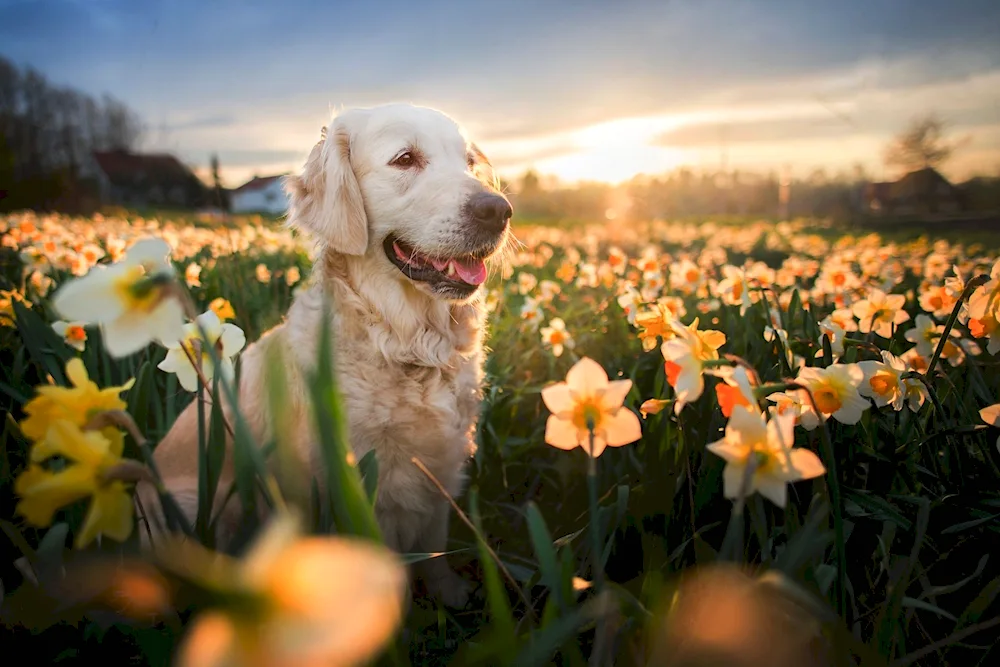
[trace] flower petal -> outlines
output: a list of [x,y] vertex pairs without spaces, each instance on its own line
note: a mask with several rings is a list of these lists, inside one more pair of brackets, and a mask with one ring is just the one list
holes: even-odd
[[82,526],[75,539],[75,547],[80,548],[87,546],[98,535],[105,535],[123,543],[131,534],[133,527],[133,506],[131,497],[121,482],[114,482],[106,487],[99,489],[95,492]]
[[602,421],[603,435],[609,446],[616,447],[626,445],[641,439],[642,435],[639,418],[631,411],[623,407],[613,415],[606,416]]
[[802,480],[810,479],[824,475],[826,471],[825,467],[815,453],[810,450],[802,448],[794,448],[789,454],[789,459],[790,465],[796,475],[795,479]]
[[579,395],[592,395],[596,390],[606,388],[609,383],[607,373],[601,365],[589,357],[583,357],[571,368],[566,377],[566,383],[573,392]]
[[541,395],[544,403],[552,414],[559,414],[571,411],[574,405],[572,395],[566,382],[561,382],[542,388]]
[[632,382],[630,379],[611,381],[605,390],[601,399],[601,403],[604,410],[609,411],[616,410],[622,406],[632,386]]
[[550,415],[546,423],[545,440],[547,443],[558,448],[567,450],[575,448],[581,444],[580,434],[570,420],[566,419],[562,419],[556,415]]

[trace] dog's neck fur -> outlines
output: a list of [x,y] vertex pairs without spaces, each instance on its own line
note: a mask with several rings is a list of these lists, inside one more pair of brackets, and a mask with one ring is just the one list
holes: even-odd
[[333,307],[342,318],[341,325],[356,324],[365,328],[387,362],[439,368],[450,368],[477,355],[483,335],[484,323],[481,309],[475,306],[481,296],[478,292],[468,303],[457,303],[436,299],[394,277],[364,269],[370,258],[343,255],[327,249],[322,253],[322,260],[317,266],[319,283],[329,290],[333,299]]

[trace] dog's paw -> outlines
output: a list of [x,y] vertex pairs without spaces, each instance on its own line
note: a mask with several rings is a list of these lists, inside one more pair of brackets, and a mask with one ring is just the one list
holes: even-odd
[[464,608],[468,602],[473,586],[470,582],[468,582],[456,573],[448,569],[447,574],[441,573],[432,579],[425,580],[425,584],[430,595],[447,607],[457,609]]

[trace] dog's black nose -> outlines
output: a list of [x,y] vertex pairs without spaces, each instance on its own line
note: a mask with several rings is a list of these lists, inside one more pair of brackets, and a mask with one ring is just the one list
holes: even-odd
[[479,193],[470,197],[469,206],[471,215],[482,228],[498,234],[504,230],[512,216],[512,207],[506,198],[495,194],[487,193]]

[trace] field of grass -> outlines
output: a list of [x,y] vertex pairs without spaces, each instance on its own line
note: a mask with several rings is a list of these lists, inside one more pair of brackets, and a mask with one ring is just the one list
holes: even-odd
[[[143,284],[173,300],[190,295],[191,314],[218,311],[250,341],[278,322],[309,274],[310,255],[293,234],[272,226],[201,227],[161,220],[45,217],[23,214],[0,217],[0,399],[5,412],[0,444],[0,623],[5,651],[27,651],[36,664],[253,664],[222,660],[243,647],[269,666],[262,656],[313,647],[322,660],[289,659],[291,664],[480,665],[989,665],[1000,656],[1000,555],[1000,413],[1000,265],[996,246],[921,237],[889,241],[874,234],[848,237],[816,222],[517,226],[521,250],[490,279],[487,384],[467,493],[456,500],[467,522],[453,517],[448,559],[478,589],[466,609],[442,608],[420,593],[404,604],[397,589],[362,584],[383,558],[386,581],[399,575],[395,558],[360,550],[379,538],[371,507],[378,461],[347,458],[334,377],[323,371],[310,381],[324,443],[323,494],[264,462],[282,443],[257,443],[213,412],[205,415],[201,514],[189,533],[204,549],[171,545],[169,559],[143,559],[131,503],[114,504],[146,470],[141,464],[187,402],[228,387],[216,378],[192,392],[159,366],[169,351],[155,342],[119,359],[108,354],[101,327],[64,327],[52,303],[59,290],[101,265],[127,261],[132,242],[151,235],[169,243],[175,276]],[[262,527],[270,540],[224,559],[212,556],[207,502],[225,429],[236,429],[237,493],[249,498],[258,487],[272,507],[292,506],[303,519],[297,533],[279,521]],[[578,379],[591,358],[614,381],[630,381],[623,403],[595,408]],[[591,460],[588,447],[550,447],[559,418],[612,445]],[[123,387],[121,404],[92,392],[38,390],[79,376],[78,358],[97,388]],[[307,534],[328,536],[310,545],[359,549],[316,562],[299,556]],[[568,381],[575,401],[566,414],[544,389]],[[613,426],[633,419],[642,426],[639,440],[617,442]],[[174,659],[191,646],[203,650],[202,661]]]

